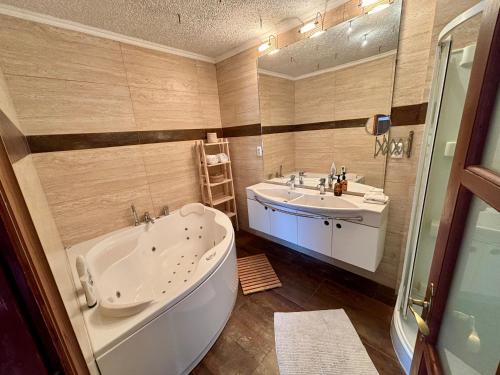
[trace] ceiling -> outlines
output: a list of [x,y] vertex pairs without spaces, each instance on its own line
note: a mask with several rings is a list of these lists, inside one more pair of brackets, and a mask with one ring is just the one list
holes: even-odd
[[[291,78],[295,78],[321,70],[327,69],[371,57],[381,53],[397,50],[401,9],[401,0],[396,0],[391,6],[384,10],[374,14],[360,16],[354,19],[351,24],[352,29],[350,32],[348,22],[333,27],[324,34],[316,38],[305,39],[282,49],[277,54],[266,55],[259,58],[259,69],[284,75]],[[363,46],[363,40],[366,33],[367,43]]]
[[[0,0],[5,4],[26,10],[66,20],[159,44],[214,58],[225,54],[268,33],[283,30],[283,26],[291,27],[301,23],[296,17],[306,20],[313,17],[317,11],[324,11],[326,3],[330,9],[343,3],[347,0],[139,0]],[[180,13],[180,25],[177,19]]]

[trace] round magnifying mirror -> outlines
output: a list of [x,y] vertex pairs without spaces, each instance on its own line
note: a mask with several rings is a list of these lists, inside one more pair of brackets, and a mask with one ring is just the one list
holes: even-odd
[[371,135],[378,136],[385,134],[388,132],[391,126],[391,122],[390,115],[377,114],[367,119],[365,127],[366,132]]

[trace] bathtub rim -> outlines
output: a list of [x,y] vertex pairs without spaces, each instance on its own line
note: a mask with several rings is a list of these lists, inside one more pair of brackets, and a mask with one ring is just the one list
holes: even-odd
[[[144,229],[147,224],[142,224],[136,227],[131,226],[114,231],[72,246],[67,249],[67,254],[75,289],[79,303],[94,356],[99,357],[117,345],[123,340],[186,298],[206,281],[212,274],[218,270],[228,257],[235,245],[235,235],[231,220],[222,211],[204,206],[207,210],[215,212],[214,220],[227,229],[225,237],[216,247],[221,246],[225,250],[222,254],[217,256],[217,260],[213,266],[189,287],[169,300],[161,299],[154,302],[149,306],[136,314],[126,317],[112,317],[102,316],[96,307],[88,309],[76,269],[75,260],[78,255],[85,255],[96,245],[111,236],[118,235],[127,231]],[[158,221],[179,213],[180,209],[174,211],[168,216],[158,218]]]

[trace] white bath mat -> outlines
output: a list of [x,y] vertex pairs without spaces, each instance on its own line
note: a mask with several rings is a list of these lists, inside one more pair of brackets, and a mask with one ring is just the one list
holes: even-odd
[[278,364],[281,375],[329,375],[336,374],[369,375],[378,374],[352,324],[343,309],[328,310],[274,314],[275,339]]

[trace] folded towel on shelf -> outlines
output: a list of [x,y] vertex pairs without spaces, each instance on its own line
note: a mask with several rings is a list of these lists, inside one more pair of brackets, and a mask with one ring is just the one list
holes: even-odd
[[224,153],[221,153],[217,154],[217,156],[219,160],[220,163],[225,163],[229,161],[229,160],[228,156]]
[[207,164],[212,165],[220,163],[218,155],[206,155]]
[[371,192],[365,193],[363,200],[364,203],[382,204],[386,204],[390,198],[381,192],[377,191],[378,192]]

